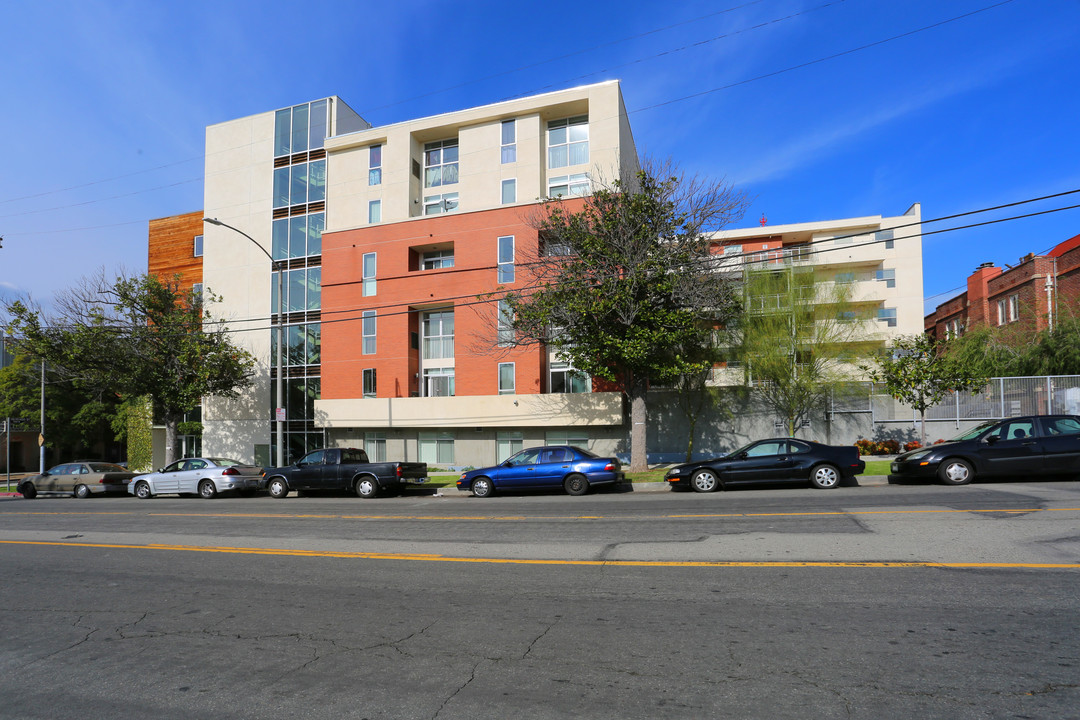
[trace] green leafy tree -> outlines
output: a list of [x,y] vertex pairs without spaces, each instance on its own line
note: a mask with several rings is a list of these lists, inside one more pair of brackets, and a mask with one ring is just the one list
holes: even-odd
[[925,414],[927,409],[939,403],[951,392],[979,389],[986,384],[988,376],[969,366],[948,357],[943,347],[925,334],[896,339],[891,348],[877,358],[874,365],[866,368],[872,380],[884,384],[887,394],[920,412],[921,444],[926,445]]
[[821,282],[815,275],[814,267],[768,261],[764,263],[751,263],[746,267],[743,292],[746,308],[740,329],[740,353],[753,393],[784,422],[790,437],[805,422],[814,410],[824,408],[830,396],[846,388],[859,375],[858,358],[872,347],[866,331],[867,312],[851,300],[852,284]]
[[146,395],[151,398],[156,416],[163,421],[166,432],[166,462],[174,461],[177,448],[177,427],[184,414],[198,405],[204,396],[234,397],[249,384],[253,358],[230,341],[225,325],[214,321],[203,305],[217,299],[211,294],[179,293],[177,286],[152,275],[121,277],[110,283],[103,275],[89,279],[56,299],[56,312],[48,318],[41,309],[19,301],[8,304],[8,331],[16,338],[19,351],[32,358],[44,359],[49,366],[84,389],[110,393],[125,401]]
[[506,293],[517,344],[543,343],[553,348],[582,371],[618,385],[629,399],[631,470],[646,469],[647,392],[650,380],[668,382],[681,375],[706,370],[712,361],[679,350],[708,343],[713,324],[729,320],[739,310],[731,284],[713,270],[707,234],[741,216],[746,206],[746,196],[723,183],[686,177],[668,164],[652,164],[630,177],[621,178],[580,200],[549,199],[543,203],[533,223],[539,234],[539,252],[523,264],[529,276],[526,289]]

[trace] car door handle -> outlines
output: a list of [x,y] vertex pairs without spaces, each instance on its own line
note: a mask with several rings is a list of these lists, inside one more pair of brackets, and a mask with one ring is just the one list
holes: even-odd
[[1037,444],[1033,441],[1025,441],[1027,442],[1023,442],[1020,444],[1027,446],[1033,445]]

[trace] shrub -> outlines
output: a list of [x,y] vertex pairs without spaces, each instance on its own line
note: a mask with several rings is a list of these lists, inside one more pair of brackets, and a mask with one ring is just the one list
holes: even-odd
[[918,441],[909,441],[903,445],[904,452],[907,452],[918,449],[922,447],[921,443]]

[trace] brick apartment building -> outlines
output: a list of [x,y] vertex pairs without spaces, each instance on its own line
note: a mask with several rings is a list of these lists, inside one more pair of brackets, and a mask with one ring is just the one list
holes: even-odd
[[967,278],[967,291],[937,306],[936,310],[924,318],[924,331],[939,341],[962,334],[967,330],[978,326],[1011,327],[1021,332],[1032,334],[1053,327],[1058,314],[1068,309],[1075,311],[1080,300],[1080,234],[1061,243],[1045,255],[1027,254],[1016,265],[1003,268],[984,262]]

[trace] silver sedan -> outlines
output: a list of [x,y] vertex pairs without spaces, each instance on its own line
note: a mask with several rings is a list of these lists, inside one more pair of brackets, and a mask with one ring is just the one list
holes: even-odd
[[243,496],[251,496],[258,488],[262,471],[261,467],[243,464],[239,461],[225,458],[197,458],[193,457],[179,460],[156,472],[139,476],[128,485],[128,492],[143,500],[161,494],[197,494],[203,498],[210,499],[222,492],[234,491]]

